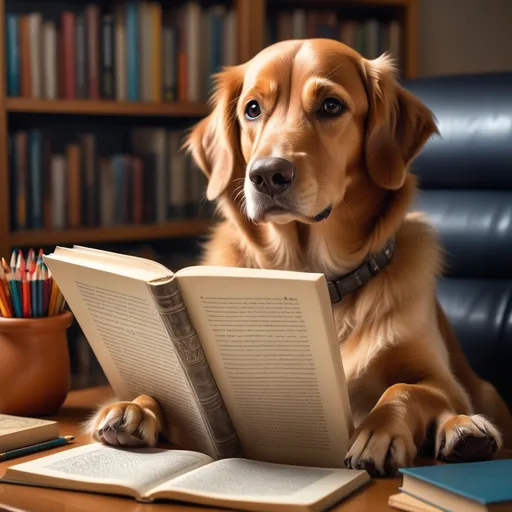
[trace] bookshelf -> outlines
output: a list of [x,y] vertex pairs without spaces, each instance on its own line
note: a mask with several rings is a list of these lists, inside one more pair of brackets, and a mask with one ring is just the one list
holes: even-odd
[[6,109],[8,113],[20,112],[33,113],[109,116],[125,116],[164,117],[168,116],[201,117],[209,113],[206,104],[198,102],[173,102],[167,103],[145,102],[136,102],[108,100],[68,100],[60,99],[56,100],[13,98],[6,98]]
[[[7,96],[7,58],[6,37],[0,37],[0,71],[2,75],[0,82],[0,255],[8,255],[14,247],[83,243],[134,241],[180,237],[196,236],[207,233],[212,218],[188,218],[148,224],[82,227],[61,229],[13,230],[9,162],[9,134],[27,120],[43,116],[46,123],[51,124],[58,118],[79,119],[101,123],[119,118],[126,125],[142,119],[145,123],[168,122],[187,125],[209,113],[206,101],[118,101],[114,99],[47,99],[12,96]],[[235,11],[236,62],[245,62],[268,44],[267,29],[269,22],[283,10],[302,9],[306,11],[328,11],[359,20],[375,17],[379,19],[398,21],[401,29],[401,68],[404,76],[414,77],[416,69],[417,0],[200,0],[201,7],[207,8],[215,4],[221,4]],[[86,0],[40,0],[36,1],[22,0],[32,7],[47,4],[56,5],[64,11],[69,5],[87,5]],[[0,25],[5,32],[8,0],[0,0]],[[90,0],[103,6],[116,4],[115,0]],[[162,0],[162,8],[172,3]],[[185,0],[171,4],[185,4]]]

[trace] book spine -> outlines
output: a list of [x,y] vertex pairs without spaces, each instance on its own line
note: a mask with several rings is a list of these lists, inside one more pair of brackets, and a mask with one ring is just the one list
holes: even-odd
[[31,98],[31,77],[30,54],[30,44],[29,23],[29,19],[27,15],[23,15],[20,17],[19,28],[20,61],[20,78],[21,96],[27,98]]
[[153,51],[152,46],[153,39],[151,33],[152,29],[151,6],[148,2],[141,2],[139,5],[139,30],[140,52],[139,67],[140,65],[140,99],[144,101],[151,101],[152,95],[152,55]]
[[43,226],[43,213],[42,194],[43,188],[42,163],[42,136],[41,132],[36,130],[29,133],[29,150],[30,184],[30,201],[32,210],[31,213],[31,229],[41,229]]
[[139,33],[138,10],[138,6],[136,2],[128,2],[126,5],[126,47],[128,90],[128,99],[131,101],[139,101]]
[[178,78],[178,100],[185,102],[190,100],[188,90],[188,76],[189,58],[187,44],[187,36],[188,28],[186,22],[186,12],[184,7],[181,7],[179,14],[179,21],[177,25],[178,35],[178,56],[177,60],[178,66],[178,70],[177,74]]
[[79,227],[81,224],[81,216],[82,212],[81,203],[81,193],[80,148],[78,144],[70,144],[67,148],[68,194],[68,210],[69,226],[73,228]]
[[175,278],[148,283],[148,287],[158,312],[173,344],[176,353],[187,376],[191,387],[194,393],[211,440],[219,458],[239,457],[243,456],[243,449],[210,368],[203,350],[198,336],[192,324]]
[[114,178],[114,184],[115,182],[114,191],[115,204],[114,219],[116,224],[123,224],[123,185],[124,177],[123,160],[121,155],[117,155],[113,158]]
[[186,4],[187,14],[187,48],[188,64],[187,68],[188,78],[188,100],[194,102],[202,100],[201,88],[204,82],[201,78],[201,49],[202,43],[201,38],[202,26],[201,17],[202,19],[201,7],[198,3],[192,0]]
[[76,63],[75,54],[76,30],[75,21],[75,16],[73,12],[66,11],[61,14],[61,18],[63,34],[62,40],[63,46],[64,81],[64,97],[67,99],[75,99],[75,81],[76,74],[75,67]]
[[16,226],[18,230],[26,229],[29,227],[28,222],[28,187],[27,152],[27,133],[23,131],[17,134],[16,147],[16,157],[17,167],[16,171],[17,181],[17,186],[16,190],[17,194],[17,221]]
[[114,67],[114,48],[115,44],[114,37],[114,21],[111,13],[104,13],[102,20],[102,46],[101,50],[102,56],[102,97],[108,99],[115,99]]
[[52,200],[51,177],[51,146],[49,138],[45,136],[42,142],[43,146],[42,151],[42,157],[43,189],[42,193],[43,199],[43,225],[45,229],[52,229]]
[[88,226],[94,226],[97,222],[96,214],[97,206],[96,202],[97,194],[96,186],[97,182],[96,163],[96,137],[92,134],[86,134],[83,139],[84,168],[85,186],[84,217]]
[[42,89],[43,82],[42,77],[43,73],[42,64],[42,24],[43,22],[41,13],[33,13],[29,15],[29,38],[30,54],[31,84],[31,96],[34,98],[40,98],[43,96]]
[[162,9],[160,3],[151,3],[152,38],[152,53],[151,57],[152,61],[152,101],[157,102],[162,102]]
[[237,62],[237,52],[236,13],[236,9],[230,9],[224,21],[225,29],[224,27],[223,52],[223,66],[234,66]]
[[87,87],[87,78],[86,74],[87,70],[87,60],[86,51],[87,47],[86,40],[86,28],[85,19],[83,14],[76,15],[76,97],[81,99],[88,98]]
[[100,60],[99,51],[100,24],[99,17],[99,7],[96,5],[88,5],[85,12],[87,35],[87,51],[88,71],[89,99],[96,100],[100,99],[100,76],[99,64]]
[[134,157],[132,161],[132,186],[133,208],[133,221],[135,224],[139,224],[143,222],[143,189],[144,185],[143,162],[140,157]]
[[57,29],[55,23],[52,21],[45,21],[43,28],[43,36],[44,76],[44,94],[46,99],[57,99],[57,94],[58,73],[57,68]]
[[126,55],[126,34],[125,11],[123,5],[116,5],[115,10],[115,70],[116,98],[119,101],[127,101],[127,96]]
[[8,14],[7,17],[7,94],[10,96],[20,96],[20,59],[19,36],[19,16],[12,14]]
[[66,192],[67,188],[66,183],[66,160],[64,155],[56,154],[51,157],[51,180],[52,202],[52,227],[55,229],[64,229],[66,224]]

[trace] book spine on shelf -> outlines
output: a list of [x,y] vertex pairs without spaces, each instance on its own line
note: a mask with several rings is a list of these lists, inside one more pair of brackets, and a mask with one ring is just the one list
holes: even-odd
[[57,69],[57,29],[55,23],[52,21],[45,21],[43,28],[43,77],[44,83],[43,87],[44,91],[44,97],[47,99],[56,99],[58,96],[57,86],[58,82],[57,78],[58,74]]
[[81,13],[76,16],[76,98],[83,99],[88,98],[87,83],[87,56],[86,51],[87,47],[86,40],[86,29],[85,16]]
[[194,393],[210,438],[219,458],[239,457],[243,456],[243,449],[210,368],[197,334],[192,324],[175,278],[167,279],[149,283],[148,286],[159,314],[173,344],[176,353],[187,376]]
[[126,18],[124,6],[123,4],[117,4],[115,7],[114,21],[115,39],[115,75],[116,97],[117,101],[127,101],[127,65],[126,61],[127,57],[126,50]]
[[112,13],[104,13],[102,19],[102,32],[101,45],[102,69],[101,73],[102,81],[102,97],[106,99],[114,99],[116,95],[114,67],[115,53],[115,43],[114,20]]
[[20,52],[19,39],[19,16],[14,14],[7,14],[7,92],[8,96],[20,96],[20,60],[19,56]]
[[29,133],[29,172],[31,215],[31,220],[30,224],[32,229],[43,229],[43,184],[42,135],[39,130],[34,130]]
[[87,54],[88,88],[89,98],[93,100],[100,100],[100,45],[99,41],[100,37],[100,14],[98,5],[90,4],[85,9],[87,49]]
[[75,68],[76,64],[75,52],[76,36],[75,14],[69,11],[65,11],[61,14],[63,54],[63,62],[65,70],[63,75],[64,81],[64,97],[67,99],[75,99],[76,84],[76,72]]
[[126,43],[128,90],[128,99],[132,101],[139,101],[139,31],[138,10],[138,6],[136,2],[128,2],[126,5]]
[[51,160],[51,164],[50,168],[51,178],[52,208],[52,225],[53,229],[64,229],[66,226],[66,216],[67,200],[66,202],[67,190],[66,163],[65,155],[60,154],[53,154]]
[[[6,28],[7,92],[9,96],[20,96],[26,98],[65,99],[72,100],[77,99],[161,102],[165,101],[204,102],[212,91],[212,75],[224,66],[235,65],[237,60],[236,10],[220,4],[206,5],[196,0],[182,2],[177,5],[164,2],[128,0],[105,7],[101,4],[79,2],[76,6],[53,13],[44,5],[42,11],[28,14],[6,13]],[[305,17],[304,10],[296,10],[293,20],[295,33],[299,34]]]
[[21,15],[19,25],[20,67],[20,77],[21,97],[30,98],[32,90],[31,81],[30,49],[29,19],[27,15]]

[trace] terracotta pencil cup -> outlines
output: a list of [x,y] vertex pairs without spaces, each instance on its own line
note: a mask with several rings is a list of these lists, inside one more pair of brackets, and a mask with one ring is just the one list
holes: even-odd
[[22,416],[51,416],[58,412],[68,394],[70,381],[70,367],[67,340],[67,330],[72,324],[73,316],[70,312],[65,311],[55,316],[23,319],[9,318],[0,318],[0,413]]

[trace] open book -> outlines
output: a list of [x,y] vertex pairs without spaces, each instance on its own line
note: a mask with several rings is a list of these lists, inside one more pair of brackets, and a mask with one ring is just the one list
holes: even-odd
[[23,484],[128,496],[140,501],[173,500],[240,510],[271,511],[323,511],[371,480],[366,471],[291,466],[236,458],[217,461],[199,452],[152,448],[130,449],[121,449],[93,443],[10,467],[0,482]]
[[80,247],[58,248],[44,259],[82,329],[119,400],[131,400],[142,393],[153,396],[161,404],[170,426],[165,435],[172,442],[183,448],[202,452],[216,459],[240,456],[261,461],[307,466],[342,467],[352,429],[352,417],[330,300],[325,279],[322,274],[201,266],[185,268],[174,274],[162,265],[148,260]]

